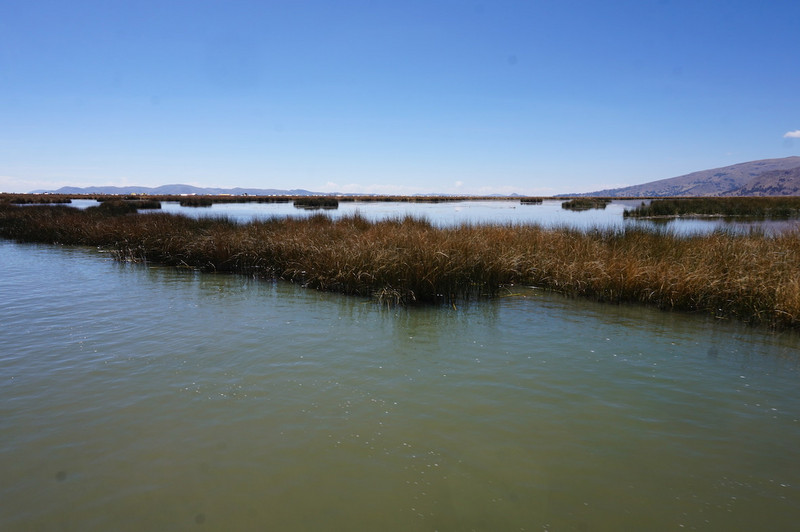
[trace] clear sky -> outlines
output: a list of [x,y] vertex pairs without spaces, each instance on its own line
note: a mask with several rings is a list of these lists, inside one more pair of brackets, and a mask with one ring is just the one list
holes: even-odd
[[629,1],[381,0],[209,1],[203,0],[69,1],[5,0],[0,15],[0,191],[21,192],[65,186],[186,184],[221,187],[300,188],[322,192],[511,194],[548,195],[630,185],[750,160],[800,155],[800,0],[639,0]]

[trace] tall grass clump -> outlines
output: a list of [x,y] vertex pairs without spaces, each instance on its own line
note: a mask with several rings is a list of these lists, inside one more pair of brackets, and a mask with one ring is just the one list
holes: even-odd
[[565,228],[550,229],[529,225],[465,225],[441,228],[423,219],[409,217],[373,222],[357,214],[335,220],[321,214],[303,218],[277,218],[241,224],[225,219],[195,219],[167,213],[114,214],[88,209],[82,211],[68,207],[24,207],[0,204],[0,236],[19,240],[97,246],[112,250],[120,260],[147,261],[208,271],[229,272],[289,280],[307,287],[363,296],[376,296],[386,301],[449,303],[477,297],[492,297],[505,285],[522,284],[611,303],[635,302],[663,309],[697,312],[773,327],[800,327],[800,229],[776,235],[725,233],[683,236],[641,228],[580,230]]

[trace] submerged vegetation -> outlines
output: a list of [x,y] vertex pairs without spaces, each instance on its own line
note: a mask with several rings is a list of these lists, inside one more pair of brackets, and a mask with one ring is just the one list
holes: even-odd
[[562,203],[561,207],[568,210],[579,211],[594,209],[605,209],[608,204],[612,201],[607,198],[581,197],[583,198],[575,198]]
[[149,261],[181,267],[285,279],[318,289],[365,296],[374,295],[391,302],[454,302],[473,297],[497,295],[508,284],[523,284],[608,302],[637,302],[665,309],[693,311],[775,327],[800,327],[800,230],[778,235],[717,233],[685,236],[639,228],[582,231],[564,228],[554,229],[525,225],[466,225],[441,229],[422,219],[410,217],[372,222],[357,214],[334,220],[323,214],[302,218],[278,218],[241,224],[224,218],[197,219],[166,213],[122,214],[111,207],[81,210],[65,206],[22,207],[0,203],[0,236],[25,241],[98,246],[112,251],[119,260]]
[[710,197],[706,198],[684,198],[654,199],[649,204],[643,203],[636,208],[624,211],[624,217],[675,217],[708,216],[731,217],[746,217],[768,219],[786,219],[800,216],[800,197]]

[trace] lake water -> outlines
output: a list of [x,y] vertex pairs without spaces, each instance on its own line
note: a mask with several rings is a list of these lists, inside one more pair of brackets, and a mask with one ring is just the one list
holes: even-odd
[[[605,209],[596,209],[578,212],[561,209],[561,201],[546,200],[540,205],[523,205],[518,201],[459,201],[435,203],[397,202],[340,202],[338,208],[326,210],[300,209],[289,203],[260,204],[256,203],[220,203],[204,208],[182,207],[174,202],[164,202],[161,209],[167,212],[176,212],[193,216],[212,216],[225,215],[241,221],[274,216],[308,216],[322,212],[329,216],[337,218],[358,213],[371,220],[410,216],[426,218],[438,226],[452,226],[464,223],[536,223],[549,226],[570,225],[582,227],[595,226],[618,226],[622,221],[622,214],[626,204],[621,202],[611,204]],[[639,202],[628,202],[627,206],[636,206]]]
[[0,242],[0,530],[140,531],[145,530],[422,530],[794,530],[800,518],[800,337],[795,333],[773,333],[704,317],[578,301],[522,287],[504,297],[459,307],[387,308],[363,299],[316,292],[285,283],[120,263],[93,249]]
[[[540,205],[523,205],[519,201],[499,200],[480,201],[451,201],[438,203],[341,201],[338,208],[317,210],[296,208],[292,203],[216,203],[208,207],[184,207],[175,202],[162,202],[162,209],[153,212],[171,212],[193,217],[225,216],[241,222],[264,218],[289,216],[302,217],[322,213],[334,218],[351,215],[358,213],[372,221],[408,216],[426,218],[435,225],[443,227],[456,226],[463,223],[536,224],[548,227],[568,226],[583,229],[599,227],[604,228],[620,228],[637,226],[654,227],[681,234],[703,233],[721,229],[732,231],[747,231],[753,228],[762,228],[768,231],[779,231],[800,227],[798,220],[734,222],[718,218],[675,219],[654,221],[646,220],[624,219],[623,212],[640,204],[642,200],[615,200],[604,209],[594,209],[583,211],[574,211],[563,209],[561,200],[546,200]],[[72,200],[75,207],[82,208],[98,204],[92,200]]]

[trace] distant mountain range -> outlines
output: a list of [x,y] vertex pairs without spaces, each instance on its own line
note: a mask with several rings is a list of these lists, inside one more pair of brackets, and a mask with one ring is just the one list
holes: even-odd
[[620,197],[708,196],[777,196],[800,195],[800,157],[794,156],[784,158],[757,160],[714,169],[700,171],[680,176],[622,188],[604,190],[580,195],[589,196]]
[[303,189],[282,190],[276,189],[234,188],[204,188],[181,184],[173,184],[155,187],[127,186],[123,187],[107,186],[73,187],[63,187],[54,191],[34,191],[34,193],[41,192],[48,192],[60,194],[141,194],[164,195],[193,195],[219,195],[223,194],[240,195],[257,195],[261,196],[276,195],[289,195],[298,196],[319,194]]
[[[315,192],[303,189],[293,189],[289,190],[277,189],[234,188],[220,188],[198,187],[181,184],[173,184],[156,187],[128,186],[122,187],[111,186],[63,187],[56,190],[35,190],[30,193],[71,194],[114,194],[118,195],[133,194],[164,195],[237,195],[265,196],[276,195],[297,196],[324,195],[366,196],[370,194],[327,192]],[[521,197],[518,193],[512,193],[509,197]],[[453,196],[450,194],[433,194],[438,196]],[[506,197],[505,195],[494,194],[489,196]],[[428,196],[432,194],[419,194],[423,196]]]
[[[685,175],[622,188],[610,189],[581,194],[570,194],[570,196],[635,197],[698,196],[800,196],[800,155],[784,158],[768,159],[746,162],[724,167],[690,173]],[[324,194],[303,189],[282,190],[278,189],[234,188],[204,188],[181,184],[172,184],[155,187],[128,186],[124,187],[105,186],[77,187],[63,187],[54,191],[33,191],[66,194],[145,194],[160,195],[205,194],[218,195],[222,194],[267,196],[272,195],[286,195],[299,196]]]

